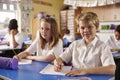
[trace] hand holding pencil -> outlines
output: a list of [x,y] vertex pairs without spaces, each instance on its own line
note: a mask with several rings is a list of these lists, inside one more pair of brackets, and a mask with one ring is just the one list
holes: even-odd
[[54,61],[54,70],[58,72],[60,72],[62,70],[63,64],[62,59],[60,58],[56,58]]
[[60,72],[62,70],[63,64],[62,59],[60,58],[58,58],[54,60],[54,70],[58,72]]

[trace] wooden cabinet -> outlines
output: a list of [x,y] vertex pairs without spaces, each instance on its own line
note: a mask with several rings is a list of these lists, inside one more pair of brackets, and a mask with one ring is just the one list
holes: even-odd
[[[76,9],[77,10],[65,10],[60,12],[61,26],[61,32],[64,33],[65,29],[69,29],[70,30],[70,34],[74,36],[76,38],[77,38],[81,37],[78,30],[77,29],[77,25],[75,20],[77,16],[78,13],[79,15],[81,11]],[[64,35],[63,33],[62,35]]]
[[97,14],[100,21],[120,21],[120,15],[119,17],[120,11],[120,4],[113,4],[115,5],[111,5],[96,7],[84,7],[82,8],[83,12],[90,12],[88,11],[95,12]]

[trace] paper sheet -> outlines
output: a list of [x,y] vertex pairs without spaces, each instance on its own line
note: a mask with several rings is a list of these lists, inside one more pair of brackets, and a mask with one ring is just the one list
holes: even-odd
[[32,62],[32,60],[24,59],[22,59],[19,63],[18,61],[18,65],[20,65],[31,64]]
[[115,80],[115,77],[113,77],[108,80]]
[[64,75],[69,71],[71,70],[72,66],[63,66],[62,70],[63,71],[59,72],[54,71],[54,65],[50,64],[49,64],[41,71],[40,72],[41,74],[45,74],[56,75]]

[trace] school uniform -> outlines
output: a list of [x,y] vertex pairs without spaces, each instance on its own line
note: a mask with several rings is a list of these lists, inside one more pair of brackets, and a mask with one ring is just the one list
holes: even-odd
[[41,45],[39,39],[40,41],[39,32],[38,30],[36,37],[37,36],[36,38],[30,46],[30,47],[26,49],[27,52],[33,55],[34,55],[36,51],[36,56],[42,56],[42,55],[46,56],[50,54],[53,54],[54,53],[57,58],[62,52],[63,54],[63,43],[61,39],[60,38],[58,42],[50,51],[49,48],[49,43],[47,43],[45,44],[45,48],[43,49],[39,46]]
[[[6,34],[5,38],[5,42],[9,42],[10,43],[9,47],[11,48],[9,51],[9,49],[7,50],[2,51],[2,55],[1,53],[0,56],[5,57],[10,57],[11,58],[15,55],[21,52],[22,50],[23,43],[24,39],[24,37],[22,33],[18,33],[14,36],[15,38],[15,39],[18,44],[19,45],[15,48],[17,49],[14,49],[13,45],[12,42],[13,44],[12,35],[10,34]],[[10,50],[13,49],[15,50],[13,51],[14,50]]]
[[[19,45],[15,48],[20,49],[22,48],[23,41],[24,43],[24,37],[22,33],[18,33],[14,36],[16,41]],[[13,44],[12,35],[10,34],[6,34],[5,39],[5,41],[10,43],[10,48],[13,48],[12,42]]]
[[64,62],[68,63],[69,61],[73,61],[72,62],[73,67],[78,68],[89,68],[102,66],[115,65],[113,57],[111,52],[108,46],[107,46],[101,41],[96,37],[95,37],[93,41],[87,46],[85,44],[84,39],[79,40],[75,41],[72,43],[71,44],[64,52],[64,53],[60,55],[60,56]]
[[120,40],[116,40],[115,36],[110,36],[106,42],[105,43],[111,48],[120,48]]

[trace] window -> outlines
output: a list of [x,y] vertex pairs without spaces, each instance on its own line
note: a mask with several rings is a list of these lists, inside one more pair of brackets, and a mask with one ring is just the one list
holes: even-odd
[[5,35],[7,31],[8,24],[10,20],[15,18],[15,19],[19,18],[16,16],[18,15],[16,9],[16,5],[14,4],[12,4],[0,3],[1,6],[2,4],[2,8],[0,8],[0,36],[3,35]]

